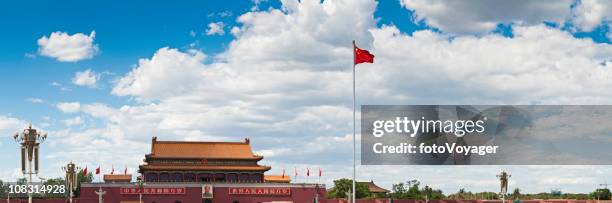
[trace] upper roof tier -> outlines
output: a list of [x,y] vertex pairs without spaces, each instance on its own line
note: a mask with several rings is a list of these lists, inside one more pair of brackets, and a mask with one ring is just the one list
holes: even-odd
[[196,159],[239,159],[260,160],[264,157],[253,154],[250,144],[250,141],[247,137],[244,142],[210,142],[188,141],[158,141],[156,136],[152,138],[152,145],[151,154],[145,155],[149,158],[173,158]]

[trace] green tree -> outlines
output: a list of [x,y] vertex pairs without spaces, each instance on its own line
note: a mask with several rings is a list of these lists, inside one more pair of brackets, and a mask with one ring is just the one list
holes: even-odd
[[444,199],[445,197],[441,190],[438,189],[436,190],[428,186],[426,186],[422,188],[420,192],[423,196],[423,198],[425,198],[425,194],[429,200],[437,200]]
[[420,182],[417,180],[411,180],[407,182],[408,188],[407,195],[416,199],[424,199],[424,193],[421,193],[420,189],[419,191]]
[[591,192],[591,197],[592,195],[593,199],[606,200],[610,200],[612,196],[612,195],[611,191],[607,188],[602,188],[604,189],[598,189],[592,193]]
[[0,198],[5,199],[6,199],[9,188],[7,184],[5,184],[1,179],[0,181]]
[[[55,186],[55,185],[60,186],[65,186],[66,184],[65,180],[62,178],[50,178],[52,179],[47,179],[44,183],[44,185],[48,185]],[[55,191],[51,192],[47,192],[45,195],[46,198],[62,198],[67,197],[67,193],[55,193]]]
[[493,192],[479,192],[474,194],[474,196],[477,198],[489,200],[494,200],[499,199],[499,195],[497,193]]
[[[421,183],[417,180],[411,180],[404,183],[393,184],[392,191],[389,196],[395,199],[417,199],[424,200],[427,192],[425,187],[420,187]],[[445,197],[441,190],[429,189],[428,199],[442,199]]]
[[449,198],[454,199],[471,199],[475,197],[473,193],[471,192],[465,192],[467,191],[463,188],[461,188],[457,193],[449,195]]
[[402,195],[407,193],[407,189],[404,184],[405,183],[397,183],[392,185],[392,196],[393,194],[395,198],[399,198],[399,196],[403,196]]
[[[327,197],[331,198],[347,198],[346,194],[347,192],[352,190],[352,181],[353,180],[344,178],[342,179],[334,180],[334,187],[328,191]],[[356,198],[363,198],[370,197],[371,195],[368,188],[368,185],[364,183],[357,183],[356,186]]]

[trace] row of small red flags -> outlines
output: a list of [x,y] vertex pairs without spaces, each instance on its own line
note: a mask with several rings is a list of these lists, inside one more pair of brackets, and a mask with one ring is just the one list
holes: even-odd
[[[98,175],[101,173],[101,168],[99,165],[95,170],[95,174]],[[83,170],[83,174],[88,174],[88,167],[86,166]],[[115,173],[115,169],[114,166],[112,166],[111,175]],[[127,174],[128,172],[128,168],[126,167],[124,171],[124,174]]]
[[[95,170],[95,174],[98,175],[101,173],[101,168],[99,165]],[[296,176],[297,177],[299,175],[298,170],[296,167],[294,170],[294,176]],[[87,174],[88,172],[88,167],[86,166],[83,170],[83,174]],[[318,169],[318,176],[321,177],[322,175],[322,171],[319,167]],[[310,174],[310,168],[307,168],[306,174],[309,178]],[[110,175],[115,173],[115,169],[113,165]],[[286,175],[286,173],[284,169],[283,170],[282,177],[284,178]],[[124,171],[124,174],[127,174],[128,170],[127,166]]]
[[[294,170],[294,176],[297,177],[299,175],[298,170],[296,167]],[[322,171],[319,167],[318,169],[318,176],[321,177],[322,175]],[[307,168],[306,175],[308,178],[310,175],[310,170],[311,169]],[[284,178],[286,176],[285,169],[283,169],[282,177]]]

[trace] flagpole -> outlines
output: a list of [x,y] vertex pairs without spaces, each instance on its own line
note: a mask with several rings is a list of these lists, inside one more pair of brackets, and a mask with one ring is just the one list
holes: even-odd
[[353,67],[352,71],[353,71],[352,75],[353,99],[353,171],[352,190],[352,203],[355,203],[356,192],[356,139],[356,117],[355,119],[356,111],[356,100],[355,79],[355,42],[353,39],[353,51],[352,49],[353,55]]
[[319,174],[317,184],[318,186],[320,184],[321,174],[321,170],[319,167],[319,172],[318,170]]

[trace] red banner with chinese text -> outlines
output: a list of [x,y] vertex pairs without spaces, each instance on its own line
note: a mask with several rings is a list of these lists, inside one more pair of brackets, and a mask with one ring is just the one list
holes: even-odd
[[134,194],[155,194],[166,195],[185,194],[186,192],[186,188],[182,187],[176,188],[144,188],[132,187],[130,188],[121,188],[120,190],[120,194],[125,194],[129,195]]
[[239,188],[231,187],[233,188],[229,188],[229,194],[232,195],[271,195],[290,196],[291,194],[291,189],[289,188],[260,188],[254,187],[256,188],[241,187],[237,187]]

